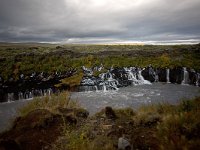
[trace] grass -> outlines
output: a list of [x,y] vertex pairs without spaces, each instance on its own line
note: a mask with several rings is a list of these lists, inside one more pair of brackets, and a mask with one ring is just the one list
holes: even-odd
[[74,108],[78,106],[78,105],[75,101],[71,101],[70,98],[70,93],[68,92],[63,92],[57,95],[58,94],[55,94],[50,96],[38,97],[37,97],[32,100],[26,105],[23,107],[19,109],[19,115],[21,116],[25,116],[30,112],[37,109],[46,109],[50,111],[51,112],[56,112],[57,110],[57,108]]
[[61,83],[54,85],[58,88],[65,86],[69,86],[69,89],[71,89],[75,87],[79,86],[83,76],[83,73],[79,73],[77,74],[76,74],[68,78],[66,78],[61,80]]
[[[90,123],[96,121],[100,118],[104,118],[103,110],[95,115],[96,116],[91,117],[89,121],[81,127],[68,130],[64,133],[62,138],[67,142],[63,143],[61,142],[57,142],[57,148],[61,149],[71,149],[76,150],[81,149],[86,150],[99,149],[112,150],[116,149],[118,139],[122,134],[118,132],[121,128],[126,136],[127,136],[129,141],[134,149],[175,149],[192,149],[198,149],[200,145],[200,118],[199,120],[200,112],[200,99],[199,97],[192,100],[183,100],[180,104],[176,106],[168,104],[155,104],[148,106],[142,106],[138,111],[134,111],[130,108],[122,109],[118,109],[114,110],[116,114],[117,118],[114,122],[114,126],[110,129],[104,124],[108,124],[109,120],[105,120],[97,125]],[[113,132],[114,136],[107,136]],[[98,132],[98,134],[93,134],[93,132]]]
[[191,101],[186,100],[182,101],[182,103],[173,110],[175,111],[170,112],[167,114],[163,115],[163,121],[157,126],[158,130],[158,135],[161,139],[161,148],[170,149],[197,149],[200,145],[200,118],[199,120],[200,112],[200,98],[197,98]]

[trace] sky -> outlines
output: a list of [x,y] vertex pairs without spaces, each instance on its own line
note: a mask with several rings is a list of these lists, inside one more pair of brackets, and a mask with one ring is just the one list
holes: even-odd
[[200,0],[0,0],[0,42],[44,42],[77,43],[130,43],[134,42],[139,43],[174,43],[178,42],[183,43],[200,43]]

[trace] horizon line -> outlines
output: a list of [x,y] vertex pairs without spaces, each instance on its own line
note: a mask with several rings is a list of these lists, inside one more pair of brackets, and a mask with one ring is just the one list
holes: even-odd
[[191,45],[198,44],[200,43],[200,39],[190,39],[186,40],[172,40],[154,41],[150,40],[144,41],[111,41],[83,41],[85,40],[81,41],[82,40],[75,42],[57,41],[0,41],[0,44],[4,43],[13,44],[54,44],[63,45],[67,44],[82,45]]

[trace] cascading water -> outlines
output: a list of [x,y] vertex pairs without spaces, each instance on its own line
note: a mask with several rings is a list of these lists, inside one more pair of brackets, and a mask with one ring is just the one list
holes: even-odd
[[199,86],[200,84],[199,85],[200,77],[200,73],[197,73],[196,76],[196,84],[195,82],[196,86]]
[[98,91],[98,88],[95,84],[94,88],[95,86],[95,91]]
[[[97,67],[90,68],[82,67],[84,75],[81,82],[79,87],[78,87],[77,91],[100,91],[117,90],[121,87],[124,87],[132,85],[136,85],[151,84],[151,82],[155,82],[157,81],[171,83],[180,83],[184,85],[191,84],[198,86],[200,86],[200,74],[193,69],[192,71],[187,69],[186,67],[183,68],[181,73],[181,68],[176,69],[176,68],[171,70],[169,69],[162,69],[157,68],[155,71],[151,66],[143,69],[135,67],[131,67],[117,68],[112,67],[106,72],[102,73],[103,65],[99,66],[101,67],[95,66]],[[23,91],[5,93],[5,95],[1,96],[5,99],[4,101],[10,102],[16,100],[27,99],[31,99],[37,96],[48,96],[52,94],[53,92],[51,88],[47,89],[35,89]],[[36,75],[34,72],[31,76],[33,79]],[[39,76],[44,76],[43,73],[40,73]],[[0,77],[1,85],[3,80],[1,77]],[[96,73],[100,73],[98,76],[95,76]],[[56,73],[57,76],[60,73]],[[21,75],[21,78],[23,78],[23,75]],[[153,76],[155,80],[152,79]]]
[[[83,66],[82,69],[83,67],[84,76],[81,82],[81,86],[79,87],[79,91],[91,91],[91,90],[95,91],[100,90],[104,91],[111,90],[117,90],[122,86],[134,85],[151,84],[149,81],[144,79],[142,75],[142,70],[138,68],[132,67],[124,67],[123,69],[117,70],[115,70],[112,66],[106,73],[102,73],[97,77],[93,76],[93,71],[97,71],[100,69],[97,67],[92,68],[94,69],[87,68]],[[99,67],[102,68],[103,68],[103,66]]]
[[159,81],[159,77],[158,74],[155,74],[155,82],[158,82]]
[[139,69],[138,74],[138,78],[140,82],[139,81],[140,86],[142,84],[151,84],[151,82],[147,80],[145,80],[141,73],[143,72],[141,71],[143,70]]
[[107,89],[114,90],[118,90],[117,85],[118,87],[119,83],[116,79],[114,79],[112,74],[111,74],[109,70],[107,73],[103,73],[98,76],[101,78],[101,79],[103,83],[102,82],[103,90],[103,91],[107,91]]
[[170,77],[169,79],[170,69],[167,68],[166,71],[166,79],[167,83],[170,83]]
[[135,67],[126,68],[126,66],[124,69],[128,75],[128,80],[130,80],[131,81],[133,85],[138,85],[147,84],[151,84],[151,83],[143,78],[142,74],[142,70],[140,68],[136,69]]
[[189,81],[189,74],[186,67],[183,67],[183,79],[181,83],[183,85],[187,85]]
[[14,101],[14,93],[8,93],[7,96],[7,102],[11,102]]
[[23,93],[21,92],[18,93],[18,98],[20,99],[24,99]]
[[127,76],[129,81],[131,81],[133,85],[138,85],[139,84],[136,74],[138,72],[136,72],[134,67],[129,67],[131,68],[124,67],[125,72],[126,70]]
[[106,86],[107,85],[103,84],[103,91],[106,92],[107,91]]
[[29,91],[28,90],[24,92],[21,92],[21,91],[17,93],[8,93],[7,96],[7,102],[11,102],[16,100],[31,99],[32,99],[37,96],[50,96],[53,92],[54,91],[50,88],[48,89],[42,89],[44,90],[40,89],[40,90],[37,89]]

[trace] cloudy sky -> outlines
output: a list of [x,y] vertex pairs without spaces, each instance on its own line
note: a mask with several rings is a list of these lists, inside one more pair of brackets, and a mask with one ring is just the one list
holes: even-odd
[[127,42],[162,42],[172,42],[176,41],[183,42],[200,42],[200,0],[0,0],[0,42],[52,42],[75,43],[113,43],[118,42],[122,43]]

